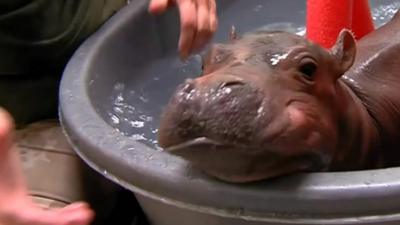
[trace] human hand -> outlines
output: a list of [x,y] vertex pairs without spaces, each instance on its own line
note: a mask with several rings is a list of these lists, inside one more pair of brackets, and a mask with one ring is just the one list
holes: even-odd
[[18,150],[14,142],[14,123],[10,114],[0,107],[0,225],[90,225],[94,218],[94,212],[87,203],[80,202],[76,202],[62,208],[50,209],[45,209],[34,203],[28,193],[27,187],[25,182],[25,178],[22,173],[22,168],[20,160],[18,156]]
[[153,14],[160,14],[166,11],[169,6],[176,4],[179,10],[181,23],[180,26],[181,31],[179,41],[178,48],[180,56],[183,59],[187,58],[191,53],[200,49],[211,39],[217,28],[218,23],[215,0],[150,0],[149,11]]

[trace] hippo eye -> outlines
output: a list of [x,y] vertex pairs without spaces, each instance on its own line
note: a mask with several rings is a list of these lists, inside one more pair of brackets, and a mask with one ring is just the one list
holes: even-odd
[[299,70],[307,79],[312,80],[317,69],[317,66],[315,62],[311,59],[304,59],[299,68]]

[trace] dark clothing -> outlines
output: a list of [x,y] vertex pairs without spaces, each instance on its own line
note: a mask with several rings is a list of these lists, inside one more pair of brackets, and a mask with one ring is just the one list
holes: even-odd
[[62,70],[70,57],[82,41],[95,31],[100,25],[118,10],[126,4],[126,0],[0,0],[0,106],[6,108],[15,118],[18,123],[26,123],[57,115],[58,84]]
[[21,74],[30,73],[51,67],[58,67],[63,65],[65,61],[81,41],[94,31],[111,15],[117,10],[125,4],[126,0],[120,0],[1,0],[0,6],[0,74]]

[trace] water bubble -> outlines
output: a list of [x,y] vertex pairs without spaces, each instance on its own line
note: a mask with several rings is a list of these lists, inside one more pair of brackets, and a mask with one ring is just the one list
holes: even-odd
[[297,27],[295,34],[302,36],[304,36],[306,33],[306,27],[299,27],[298,29]]
[[143,135],[145,134],[134,134],[130,137],[137,141],[142,140],[147,140],[147,138]]
[[264,7],[261,5],[256,5],[258,6],[254,7],[253,11],[258,12]]
[[153,117],[145,115],[140,115],[139,118],[147,122],[149,122],[153,120]]
[[114,112],[119,113],[123,113],[123,110],[119,107],[113,107]]
[[114,114],[111,116],[112,123],[115,124],[119,124],[120,122],[120,120],[118,116]]
[[134,127],[139,128],[144,127],[144,122],[142,121],[130,121],[131,126]]
[[143,96],[140,96],[139,99],[143,102],[147,103],[149,100],[149,99]]
[[114,86],[114,90],[119,91],[123,91],[125,87],[126,86],[122,83],[116,83]]
[[135,147],[129,147],[125,150],[128,151],[135,151],[136,150]]
[[124,102],[123,104],[124,99],[121,93],[119,94],[118,94],[114,101],[114,104],[118,106],[120,106],[124,104]]

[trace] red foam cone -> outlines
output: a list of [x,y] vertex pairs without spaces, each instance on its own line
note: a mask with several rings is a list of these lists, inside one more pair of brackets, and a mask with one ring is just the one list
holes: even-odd
[[307,0],[306,27],[306,37],[311,40],[321,45],[322,47],[329,48],[335,43],[338,35],[343,28],[351,29],[352,22],[353,4],[353,0]]
[[374,30],[374,26],[372,18],[368,0],[356,0],[354,1],[353,10],[353,14],[351,30],[352,30],[354,34],[356,39],[360,39],[361,38],[370,32]]

